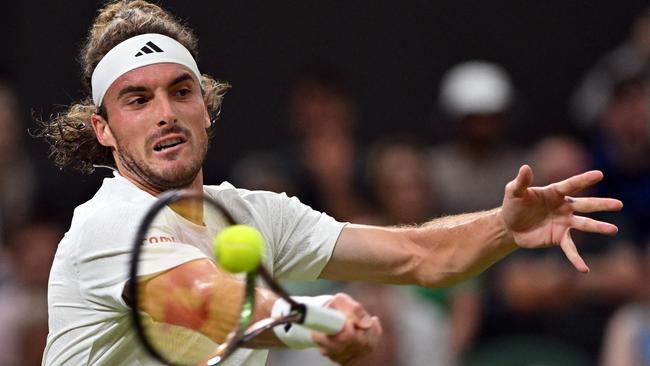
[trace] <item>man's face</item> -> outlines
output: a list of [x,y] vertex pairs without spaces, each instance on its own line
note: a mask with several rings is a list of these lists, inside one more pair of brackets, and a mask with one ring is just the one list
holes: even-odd
[[149,192],[158,193],[168,189],[188,187],[198,179],[207,150],[208,143],[207,128],[210,122],[198,80],[188,69],[181,65],[170,63],[145,66],[126,73],[116,80],[108,89],[103,102],[109,119],[102,124],[102,117],[92,117],[100,120],[99,124],[93,122],[99,140],[103,145],[112,147],[117,166],[121,174]]

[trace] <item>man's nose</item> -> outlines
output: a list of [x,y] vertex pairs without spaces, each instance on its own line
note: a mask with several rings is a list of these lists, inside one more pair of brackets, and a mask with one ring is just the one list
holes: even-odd
[[163,126],[166,124],[176,123],[178,118],[175,106],[172,100],[166,95],[161,95],[157,97],[158,101],[158,105],[159,117],[158,126]]

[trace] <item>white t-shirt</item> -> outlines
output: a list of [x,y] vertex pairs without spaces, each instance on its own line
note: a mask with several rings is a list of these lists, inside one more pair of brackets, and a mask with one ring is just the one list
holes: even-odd
[[[43,359],[43,365],[160,365],[142,349],[131,323],[130,309],[121,296],[127,279],[132,242],[139,224],[146,211],[155,201],[155,197],[139,189],[129,181],[115,173],[115,177],[105,179],[102,186],[93,198],[75,209],[70,229],[59,244],[50,275],[48,295],[49,333]],[[316,279],[331,256],[336,241],[344,224],[283,194],[237,189],[226,182],[218,186],[204,186],[204,192],[223,204],[237,222],[254,226],[261,232],[267,244],[264,264],[277,279],[307,280]],[[154,250],[145,252],[145,274],[159,272],[198,258],[212,258],[209,245],[195,247],[176,243],[157,243]],[[228,365],[264,365],[268,351],[241,349],[229,360]],[[161,229],[172,235],[189,235],[176,232],[182,220],[172,210],[164,210]]]

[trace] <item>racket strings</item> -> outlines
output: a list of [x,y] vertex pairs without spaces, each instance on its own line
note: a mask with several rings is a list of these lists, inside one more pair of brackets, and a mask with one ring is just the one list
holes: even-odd
[[[228,336],[243,323],[249,325],[253,312],[253,303],[249,307],[240,305],[246,301],[241,297],[238,304],[225,304],[219,301],[211,302],[209,306],[201,302],[201,296],[189,290],[167,290],[163,288],[156,291],[146,290],[147,286],[143,285],[140,296],[140,307],[149,320],[142,323],[145,335],[152,346],[163,359],[174,364],[185,365],[193,365],[203,361],[217,349],[220,344],[227,343]],[[223,296],[222,299],[233,299],[233,294],[243,293],[241,282],[229,275],[229,280],[222,281],[223,291],[228,292],[230,296]],[[246,318],[244,323],[241,318]],[[144,305],[151,303],[151,306]],[[226,285],[231,282],[231,286]]]
[[[165,294],[169,297],[175,296],[174,304],[185,304],[181,309],[176,306],[176,311],[164,306],[168,302],[153,301],[155,308],[145,308],[148,312],[142,312],[143,316],[142,327],[146,338],[158,354],[165,360],[173,364],[190,365],[198,364],[219,345],[213,340],[215,335],[199,331],[191,328],[208,328],[205,320],[195,316],[195,312],[186,310],[197,307],[196,300],[188,293]],[[232,326],[228,327],[221,321],[210,322],[222,326],[221,333],[226,334],[230,331],[236,322],[232,321]],[[152,294],[143,293],[140,298],[146,298]]]
[[218,345],[202,334],[191,330],[187,328],[167,323],[156,322],[152,320],[149,322],[145,322],[145,333],[150,343],[163,359],[174,364],[192,365],[197,364],[205,359],[205,355],[210,354]]
[[[173,257],[175,246],[191,246],[204,254],[205,258],[212,259],[212,239],[215,233],[232,224],[232,219],[226,212],[200,197],[183,195],[165,197],[156,203],[141,224],[138,238],[140,251],[131,274],[137,296],[134,307],[138,309],[136,319],[148,350],[166,364],[177,365],[195,365],[204,362],[227,338],[240,323],[240,306],[245,300],[241,296],[238,304],[227,304],[219,300],[219,292],[228,293],[223,299],[228,298],[230,302],[237,302],[236,293],[243,293],[241,281],[234,276],[216,267],[225,281],[220,281],[219,291],[210,296],[217,299],[214,305],[192,287],[189,281],[187,286],[173,281],[152,287],[153,280],[162,278],[157,274],[150,274],[151,258]],[[181,266],[173,267],[161,273],[167,274],[182,267],[186,267],[187,261]],[[193,277],[188,272],[179,277]]]
[[[209,287],[210,296],[196,291],[190,280],[201,277],[192,272],[194,266],[206,265],[214,266],[214,262],[202,260],[183,262],[175,267],[167,267],[165,274],[169,274],[177,269],[181,272],[177,278],[183,278],[182,284],[172,281],[153,291],[147,288],[148,281],[160,280],[161,276],[139,271],[151,264],[146,261],[146,250],[156,244],[168,249],[160,259],[173,257],[176,246],[190,245],[203,252],[204,258],[212,258],[212,238],[217,232],[234,223],[229,214],[209,197],[197,196],[177,191],[161,195],[141,223],[134,245],[134,252],[129,282],[139,284],[130,287],[134,305],[133,317],[138,335],[149,352],[165,364],[186,366],[202,364],[214,365],[222,363],[237,351],[255,338],[257,346],[266,344],[264,337],[257,337],[276,326],[292,323],[301,323],[304,315],[299,306],[275,283],[264,267],[260,267],[259,273],[249,273],[243,285],[241,278],[227,274],[217,267],[218,287]],[[254,321],[258,274],[273,293],[286,299],[292,306],[292,311],[285,316]],[[172,203],[175,209],[168,209]]]

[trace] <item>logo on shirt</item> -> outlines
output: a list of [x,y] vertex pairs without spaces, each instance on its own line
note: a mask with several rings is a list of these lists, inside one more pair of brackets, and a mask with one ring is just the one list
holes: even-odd
[[163,243],[176,242],[176,239],[172,236],[151,236],[144,239],[144,243],[152,244]]

